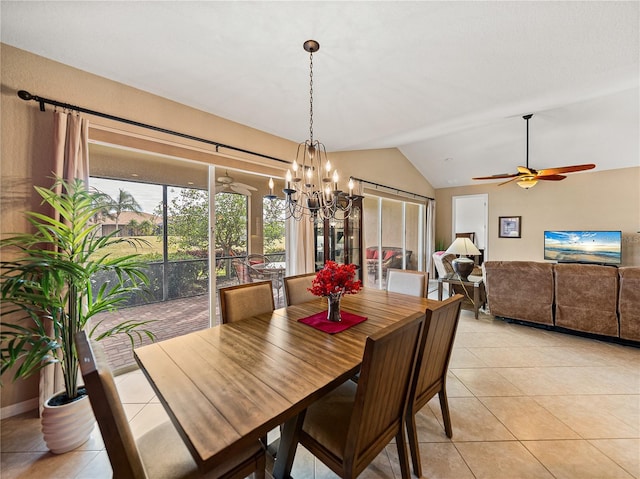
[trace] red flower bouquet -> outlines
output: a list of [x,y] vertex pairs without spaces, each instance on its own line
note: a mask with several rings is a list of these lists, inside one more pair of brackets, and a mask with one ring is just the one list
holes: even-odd
[[339,264],[332,261],[328,261],[323,268],[316,275],[312,282],[312,287],[307,289],[314,295],[328,297],[328,306],[327,321],[341,321],[340,310],[340,303],[341,297],[345,294],[354,294],[358,292],[362,285],[360,280],[354,280],[356,272],[356,266],[353,264]]
[[307,289],[313,294],[317,296],[329,296],[335,294],[354,294],[358,292],[362,285],[360,280],[354,280],[356,272],[356,266],[353,264],[341,264],[331,261],[327,261],[323,269],[317,272],[316,276],[312,282],[312,287]]

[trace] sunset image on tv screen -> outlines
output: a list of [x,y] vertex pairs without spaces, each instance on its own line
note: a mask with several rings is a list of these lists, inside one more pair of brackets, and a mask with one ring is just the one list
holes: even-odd
[[544,231],[544,259],[562,262],[580,262],[604,264],[619,264],[621,259],[621,231]]

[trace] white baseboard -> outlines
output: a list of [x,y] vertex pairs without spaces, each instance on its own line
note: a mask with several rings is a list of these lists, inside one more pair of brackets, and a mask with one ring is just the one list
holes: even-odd
[[38,398],[34,398],[18,403],[7,406],[0,409],[0,419],[3,419],[27,412],[38,408],[39,403]]

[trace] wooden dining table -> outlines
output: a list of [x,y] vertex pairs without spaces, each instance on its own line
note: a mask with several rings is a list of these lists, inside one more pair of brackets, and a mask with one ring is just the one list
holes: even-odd
[[224,324],[138,348],[134,352],[137,361],[202,472],[206,472],[224,459],[254,443],[273,429],[282,424],[280,441],[272,475],[277,479],[289,477],[297,443],[297,435],[307,407],[319,398],[353,376],[359,370],[367,336],[416,312],[424,312],[433,300],[368,288],[364,288],[357,294],[344,296],[341,309],[368,319],[336,334],[329,334],[297,321],[327,309],[326,298],[321,298],[228,324]]

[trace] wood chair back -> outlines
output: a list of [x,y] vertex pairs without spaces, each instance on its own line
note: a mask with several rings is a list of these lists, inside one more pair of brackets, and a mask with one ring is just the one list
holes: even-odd
[[387,273],[387,291],[422,297],[426,297],[428,289],[429,273],[410,270],[394,269],[389,269]]
[[237,285],[219,289],[220,316],[222,323],[229,323],[267,312],[271,312],[275,309],[275,305],[273,293],[273,286],[271,281],[261,281]]
[[86,331],[79,331],[75,337],[75,344],[85,385],[96,420],[99,426],[108,456],[113,470],[113,477],[128,479],[133,478],[147,478],[146,472],[134,438],[131,431],[112,375],[102,348],[98,347],[94,349],[89,341]]
[[312,405],[307,411],[300,435],[300,443],[342,478],[355,478],[369,465],[391,440],[395,438],[403,479],[409,479],[408,458],[404,434],[404,420],[410,388],[413,379],[418,347],[421,339],[425,315],[417,313],[394,324],[367,338],[358,383],[348,381]]
[[232,479],[241,479],[253,473],[256,479],[265,479],[266,454],[260,443],[256,441],[255,445],[226,458],[223,462],[205,475],[201,474],[195,462],[175,428],[168,420],[153,428],[136,441],[129,426],[113,377],[101,345],[91,343],[85,331],[79,331],[74,338],[82,374],[92,408],[98,424],[113,472],[113,477],[120,479],[141,479],[161,477],[180,479],[202,477]]
[[310,301],[317,298],[316,296],[311,293],[308,289],[311,285],[316,273],[308,273],[299,275],[284,277],[284,283],[285,297],[287,306],[298,304]]
[[438,394],[447,436],[452,437],[451,421],[446,393],[446,377],[460,315],[461,306],[464,296],[457,294],[435,306],[427,308],[422,344],[419,350],[415,375],[411,392],[406,421],[414,472],[420,478],[422,474],[419,453],[415,416],[419,410],[423,408],[435,394]]
[[475,244],[475,232],[469,232],[467,233],[455,233],[455,237],[458,238],[468,238],[472,241],[471,242]]

